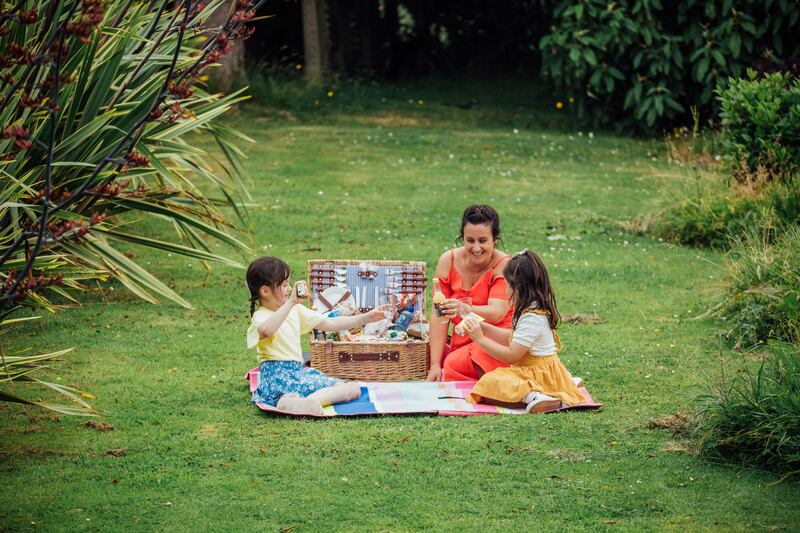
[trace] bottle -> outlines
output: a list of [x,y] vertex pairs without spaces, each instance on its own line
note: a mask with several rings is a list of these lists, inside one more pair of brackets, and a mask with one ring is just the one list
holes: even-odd
[[402,312],[398,318],[395,324],[393,329],[397,331],[401,331],[406,332],[414,316],[414,306],[412,305]]
[[296,284],[296,293],[299,298],[306,298],[307,296],[307,286],[305,281],[301,280],[299,280]]
[[441,307],[441,305],[445,299],[445,295],[441,291],[438,278],[433,278],[433,293],[432,302],[433,304],[435,317],[445,320],[449,320],[449,318]]

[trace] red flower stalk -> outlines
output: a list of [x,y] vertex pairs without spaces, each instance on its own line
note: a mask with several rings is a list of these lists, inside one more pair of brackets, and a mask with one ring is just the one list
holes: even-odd
[[14,139],[14,144],[17,148],[17,150],[27,150],[32,146],[32,142],[29,140],[30,134],[26,129],[20,126],[13,125],[3,130],[1,136],[5,139]]
[[102,214],[97,212],[94,212],[90,217],[89,225],[96,225],[100,223],[106,218],[107,214],[105,213]]
[[156,108],[152,110],[148,116],[149,121],[150,120],[156,120],[162,116],[164,112],[164,110],[160,108]]
[[38,19],[38,15],[35,7],[27,11],[20,11],[18,15],[19,21],[23,24],[30,24],[36,22]]
[[170,82],[168,86],[168,90],[172,96],[178,99],[185,99],[190,97],[194,94],[194,89],[189,87],[187,83],[183,83],[177,84]]
[[34,98],[30,96],[27,92],[23,92],[20,98],[20,105],[23,107],[28,107],[32,109],[36,109],[42,106],[42,98]]
[[13,137],[27,139],[30,135],[28,131],[22,126],[12,125],[5,129],[0,136],[5,139],[8,139]]
[[18,59],[25,56],[28,53],[23,47],[16,43],[12,42],[6,46],[6,51],[11,58]]
[[125,161],[128,166],[132,167],[141,166],[145,166],[149,163],[149,159],[135,150],[131,150],[125,157]]

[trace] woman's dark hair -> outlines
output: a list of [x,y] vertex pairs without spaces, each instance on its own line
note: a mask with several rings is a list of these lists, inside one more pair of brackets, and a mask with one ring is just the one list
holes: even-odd
[[495,209],[488,205],[479,205],[475,204],[466,208],[463,213],[462,218],[459,240],[463,241],[464,235],[464,228],[468,223],[476,225],[481,224],[486,224],[490,225],[493,238],[496,241],[500,236],[500,220],[499,215]]
[[250,295],[250,310],[251,316],[254,314],[259,297],[260,288],[265,285],[274,288],[278,286],[290,277],[291,271],[289,265],[281,259],[274,257],[265,256],[252,261],[248,268],[246,275],[246,280]]
[[521,253],[515,255],[508,261],[504,269],[504,278],[516,295],[515,308],[512,323],[512,328],[516,326],[523,313],[535,303],[537,308],[544,310],[549,313],[548,319],[551,329],[557,329],[560,319],[555,297],[546,268],[540,258],[535,253],[525,250]]

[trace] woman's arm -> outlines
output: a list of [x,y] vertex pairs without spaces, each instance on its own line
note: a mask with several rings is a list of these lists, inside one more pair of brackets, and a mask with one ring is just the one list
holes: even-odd
[[[427,381],[441,381],[441,361],[446,340],[449,321],[436,316],[432,305],[429,320],[429,332],[430,366],[428,374],[426,378]],[[450,251],[448,250],[441,255],[437,264],[435,275],[438,279],[449,277],[449,257]]]
[[509,301],[504,299],[494,298],[490,298],[487,303],[487,305],[475,305],[471,306],[471,311],[481,316],[488,322],[499,322],[508,313],[509,307]]

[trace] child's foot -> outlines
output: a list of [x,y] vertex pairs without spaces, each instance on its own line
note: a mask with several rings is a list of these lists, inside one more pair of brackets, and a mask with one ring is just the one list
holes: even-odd
[[321,416],[323,413],[323,408],[319,401],[312,398],[307,398],[301,397],[296,393],[289,393],[281,396],[276,406],[277,409],[283,411],[294,414]]
[[547,411],[556,410],[561,407],[561,402],[559,399],[537,392],[531,392],[525,399],[526,404],[527,404],[525,409],[526,413],[539,413]]
[[584,382],[583,378],[574,376],[572,376],[571,380],[575,383],[576,387],[580,388],[584,386]]

